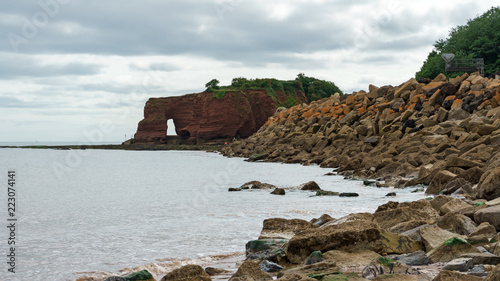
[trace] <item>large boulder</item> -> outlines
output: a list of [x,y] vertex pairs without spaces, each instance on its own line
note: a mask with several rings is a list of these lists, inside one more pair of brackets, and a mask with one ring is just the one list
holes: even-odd
[[386,231],[382,231],[381,236],[384,252],[388,254],[405,254],[414,252],[422,250],[422,246],[421,242],[413,240],[407,236],[394,233],[391,233]]
[[314,181],[310,181],[310,182],[305,183],[300,186],[301,191],[302,190],[311,191],[316,191],[321,190],[321,189],[318,184]]
[[451,261],[460,257],[466,254],[475,253],[481,253],[477,248],[473,246],[461,239],[455,237],[446,241],[441,245],[428,252],[429,261],[430,263],[447,262]]
[[309,222],[304,220],[298,219],[271,218],[263,221],[263,228],[259,237],[259,239],[290,239],[297,233],[304,230],[311,228],[315,228],[316,226]]
[[369,264],[374,260],[380,257],[380,255],[372,251],[358,251],[353,253],[342,251],[337,250],[333,250],[327,252],[323,254],[323,257],[328,260],[333,260],[338,268],[340,272],[349,273],[356,272],[360,272]]
[[435,174],[426,191],[427,194],[439,194],[445,187],[448,183],[457,177],[456,174],[446,170],[441,170],[443,171],[440,171]]
[[442,245],[443,243],[451,238],[458,237],[465,240],[467,238],[458,234],[447,231],[436,226],[429,226],[427,227],[423,227],[419,229],[420,236],[427,252]]
[[336,225],[341,224],[346,222],[350,222],[362,220],[370,221],[374,221],[374,215],[370,213],[353,213],[346,216],[342,217],[338,219],[333,219],[322,225],[321,227],[324,227],[332,225]]
[[408,203],[403,203],[392,205],[395,208],[388,208],[384,210],[383,208],[379,208],[374,214],[375,220],[379,225],[383,229],[387,229],[396,225],[403,222],[416,221],[424,221],[428,224],[433,224],[440,215],[435,211],[427,200],[419,200],[414,202]]
[[291,263],[301,263],[314,251],[323,251],[338,249],[345,247],[353,247],[357,245],[372,249],[378,252],[382,252],[383,248],[381,242],[381,233],[377,224],[370,221],[359,220],[320,228],[312,228],[301,232],[295,235],[290,241],[286,250],[286,256]]
[[500,231],[500,205],[496,205],[496,206],[489,207],[479,210],[478,211],[474,213],[474,220],[478,223],[488,222],[493,226],[494,226],[497,231]]
[[255,262],[250,260],[247,260],[241,264],[236,273],[232,275],[229,281],[270,281],[274,279],[268,274],[262,271],[258,263]]
[[482,165],[482,163],[473,161],[456,156],[450,156],[450,157],[446,159],[446,168],[454,167],[458,167],[463,169],[467,169],[478,166],[481,167]]
[[478,236],[486,236],[486,237],[490,238],[494,237],[497,233],[496,229],[488,222],[483,222],[478,226],[469,234],[471,237]]
[[187,265],[180,268],[174,270],[166,274],[160,281],[211,281],[211,278],[200,265]]
[[428,265],[428,258],[425,252],[423,251],[418,251],[408,254],[406,254],[395,257],[396,260],[401,263],[412,266],[424,265]]
[[454,198],[449,196],[443,195],[438,195],[431,200],[429,201],[431,205],[435,210],[439,212],[442,206],[447,203]]
[[488,200],[492,200],[496,198],[500,197],[500,188],[498,188],[500,185],[500,167],[492,169],[487,171],[482,175],[477,187],[475,190],[475,197],[479,199],[479,198]]
[[401,234],[405,232],[416,228],[423,225],[427,224],[427,222],[422,220],[410,220],[412,221],[403,222],[393,226],[387,229],[389,232]]
[[455,198],[454,198],[448,202],[441,207],[439,211],[440,216],[441,215],[445,215],[451,212],[453,212],[461,210],[472,206],[462,200]]
[[472,260],[473,265],[483,264],[496,265],[500,264],[500,256],[495,255],[491,253],[487,252],[488,253],[475,253],[465,254],[461,256],[464,258],[471,258]]
[[437,222],[437,226],[443,229],[451,229],[458,233],[462,235],[468,235],[475,230],[477,226],[474,221],[470,218],[464,215],[453,213],[447,213],[446,215],[440,218]]

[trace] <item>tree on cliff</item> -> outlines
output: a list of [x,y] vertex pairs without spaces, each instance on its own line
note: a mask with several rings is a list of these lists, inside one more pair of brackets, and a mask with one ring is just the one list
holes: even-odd
[[207,91],[216,90],[214,89],[218,89],[220,88],[219,86],[219,82],[220,84],[219,80],[215,79],[212,79],[212,80],[206,83],[205,86]]
[[[462,59],[475,58],[484,58],[486,76],[490,75],[500,70],[500,6],[498,7],[493,7],[482,15],[473,19],[469,19],[466,25],[463,25],[452,28],[447,39],[441,39],[435,42],[433,51],[429,54],[420,71],[416,73],[416,78],[424,77],[432,79],[440,73],[445,73],[445,64],[440,55],[444,53],[454,53],[456,58]],[[453,73],[448,76],[453,77],[462,73]]]
[[318,100],[324,98],[329,97],[337,92],[342,95],[342,91],[332,82],[318,79],[313,77],[308,77],[303,73],[298,73],[296,80],[299,82],[303,89],[305,94],[309,101]]

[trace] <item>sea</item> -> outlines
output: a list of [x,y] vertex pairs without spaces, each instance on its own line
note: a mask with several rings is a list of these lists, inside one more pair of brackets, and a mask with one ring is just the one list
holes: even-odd
[[[414,192],[416,188],[396,189],[365,186],[362,181],[345,180],[340,175],[326,176],[332,169],[294,164],[247,162],[240,158],[228,158],[214,152],[182,151],[65,150],[48,149],[0,148],[0,280],[103,280],[107,277],[146,267],[159,279],[175,265],[212,261],[224,256],[241,255],[247,242],[258,238],[265,219],[278,217],[289,219],[295,218],[310,220],[325,214],[338,218],[354,212],[374,212],[378,206],[389,201],[411,201],[425,198],[422,191]],[[323,190],[358,193],[360,197],[316,196],[311,191],[287,190],[285,196],[271,195],[269,190],[246,190],[239,192],[228,192],[228,188],[236,187],[253,180],[269,183],[282,188],[295,187],[310,181],[316,181]],[[385,197],[388,192],[396,192],[397,197]]]

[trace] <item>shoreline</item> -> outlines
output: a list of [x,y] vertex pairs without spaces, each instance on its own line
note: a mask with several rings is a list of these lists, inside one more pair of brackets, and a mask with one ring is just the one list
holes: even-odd
[[179,150],[200,151],[215,152],[220,150],[223,145],[208,144],[204,145],[174,145],[164,144],[138,143],[136,144],[119,144],[97,145],[31,145],[23,146],[25,145],[16,146],[12,145],[4,146],[0,146],[0,148],[9,148],[32,149],[43,149],[66,150],[80,150],[93,149],[116,150],[146,151],[156,151]]

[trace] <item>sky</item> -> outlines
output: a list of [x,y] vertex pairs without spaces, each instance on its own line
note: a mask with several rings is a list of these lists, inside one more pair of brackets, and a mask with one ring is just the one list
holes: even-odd
[[203,91],[205,83],[215,78],[227,86],[234,77],[293,79],[300,73],[333,82],[345,93],[368,89],[369,85],[399,85],[415,75],[438,39],[446,39],[450,30],[487,11],[496,1],[456,1],[332,0],[254,0],[185,0],[181,1],[159,0],[122,1],[118,0],[35,0],[3,1],[0,5],[0,83],[0,142],[46,142],[117,143],[129,138],[137,130],[137,124],[143,117],[144,103],[151,97],[176,96]]

